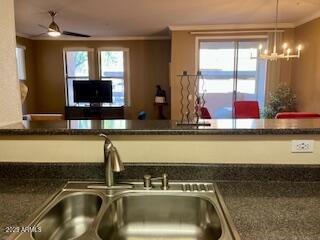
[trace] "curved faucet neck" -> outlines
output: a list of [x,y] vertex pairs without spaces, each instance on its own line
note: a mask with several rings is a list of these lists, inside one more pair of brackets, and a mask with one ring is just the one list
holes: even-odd
[[125,169],[124,168],[124,167],[117,150],[115,146],[113,145],[111,141],[107,136],[103,134],[99,134],[99,136],[104,137],[105,140],[104,145],[104,157],[105,169],[105,173],[106,185],[110,187],[114,185],[114,179],[113,172],[119,172]]

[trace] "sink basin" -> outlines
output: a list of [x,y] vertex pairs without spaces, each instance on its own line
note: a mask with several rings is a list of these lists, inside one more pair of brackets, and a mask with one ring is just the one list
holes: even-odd
[[95,218],[102,204],[102,199],[98,195],[83,193],[81,194],[76,194],[70,195],[66,197],[61,200],[50,209],[40,220],[36,225],[41,228],[41,232],[32,233],[35,240],[58,240],[73,239],[81,235],[86,232]]
[[160,184],[154,184],[151,189],[145,189],[143,182],[129,182],[133,188],[123,188],[107,190],[103,183],[81,182],[69,182],[63,189],[44,204],[42,209],[34,213],[27,226],[41,231],[14,233],[8,239],[21,240],[239,240],[240,238],[231,220],[221,195],[215,184],[206,182],[177,182],[171,181],[169,189],[163,190]]
[[104,240],[150,239],[184,239],[215,240],[220,238],[222,234],[222,228],[219,216],[213,204],[206,199],[194,196],[149,195],[140,195],[138,196],[125,196],[113,201],[109,206],[101,220],[98,230],[99,237]]

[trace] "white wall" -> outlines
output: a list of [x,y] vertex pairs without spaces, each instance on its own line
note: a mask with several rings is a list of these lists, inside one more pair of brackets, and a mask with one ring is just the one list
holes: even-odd
[[13,0],[1,0],[0,3],[0,125],[7,125],[12,123],[21,122],[22,117],[21,108],[21,104],[19,83],[17,77],[17,73],[15,51],[16,44],[15,29],[14,11]]
[[[259,164],[320,164],[320,136],[312,135],[279,136],[275,135],[273,136],[112,136],[112,140],[118,149],[123,161],[129,163],[141,162],[150,163],[236,163]],[[86,136],[9,136],[5,137],[0,137],[0,162],[103,162],[103,141],[100,137]],[[315,140],[314,153],[291,153],[291,141],[295,139]]]

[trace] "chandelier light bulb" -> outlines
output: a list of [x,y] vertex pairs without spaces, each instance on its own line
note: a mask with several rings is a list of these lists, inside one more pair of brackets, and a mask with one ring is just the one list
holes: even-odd
[[259,50],[262,50],[263,46],[262,44],[259,44]]
[[265,49],[264,52],[265,55],[269,54],[268,53],[268,49]]
[[284,42],[283,47],[284,50],[288,48],[288,44],[286,42],[285,44]]
[[302,50],[302,45],[300,43],[297,47],[297,50],[300,51]]

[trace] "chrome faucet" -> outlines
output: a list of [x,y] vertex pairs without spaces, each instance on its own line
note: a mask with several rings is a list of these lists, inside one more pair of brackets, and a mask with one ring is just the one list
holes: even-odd
[[115,185],[114,176],[113,172],[120,172],[124,170],[124,167],[119,154],[116,148],[105,134],[99,134],[99,136],[104,138],[105,139],[104,148],[104,153],[105,173],[105,179],[106,185],[107,187],[111,187]]
[[88,185],[87,188],[94,189],[103,189],[112,190],[129,189],[133,188],[133,184],[116,184],[114,178],[114,172],[120,172],[124,170],[124,166],[122,162],[119,154],[116,148],[112,143],[110,139],[104,134],[99,134],[99,136],[104,138],[105,139],[104,146],[104,153],[105,175],[105,185],[99,185],[101,184],[93,185]]

